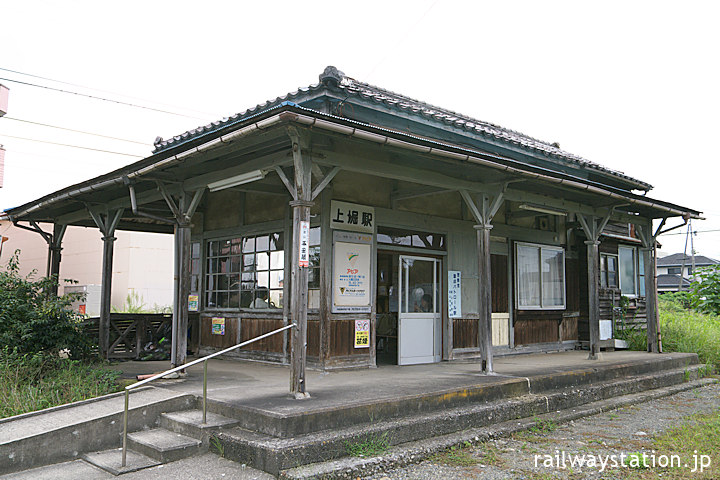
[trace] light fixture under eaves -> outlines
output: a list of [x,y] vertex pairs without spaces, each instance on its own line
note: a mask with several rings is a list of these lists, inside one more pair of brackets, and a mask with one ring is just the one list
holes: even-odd
[[208,189],[213,192],[249,183],[263,179],[266,175],[264,171],[260,170],[256,170],[250,172],[230,177],[214,182],[208,184]]
[[533,211],[552,215],[563,216],[567,216],[568,212],[538,205],[529,204],[525,203],[518,206],[519,209]]

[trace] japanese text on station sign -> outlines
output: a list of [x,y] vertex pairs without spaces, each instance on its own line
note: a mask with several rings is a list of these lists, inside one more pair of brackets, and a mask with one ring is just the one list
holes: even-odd
[[298,244],[299,252],[299,267],[309,267],[309,235],[310,225],[308,221],[301,221],[300,225],[299,246]]
[[331,203],[331,228],[352,231],[372,233],[374,231],[375,213],[373,207],[332,200]]

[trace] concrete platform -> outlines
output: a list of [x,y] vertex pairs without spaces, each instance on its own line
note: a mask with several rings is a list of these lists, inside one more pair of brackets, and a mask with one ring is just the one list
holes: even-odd
[[[555,353],[508,356],[495,358],[495,374],[490,376],[480,373],[478,364],[474,362],[443,362],[434,364],[403,366],[385,366],[369,369],[326,372],[307,370],[307,387],[311,398],[297,401],[289,395],[289,366],[229,360],[211,360],[208,366],[208,397],[211,401],[237,407],[250,408],[259,413],[280,416],[325,411],[356,405],[369,405],[404,397],[437,393],[458,392],[456,398],[468,397],[468,389],[481,387],[523,384],[532,394],[555,388],[561,388],[582,382],[596,382],[626,376],[697,364],[697,355],[680,353],[666,354],[653,354],[629,351],[604,352],[601,360],[588,360],[586,350]],[[187,378],[156,381],[154,385],[179,392],[202,396],[202,364],[189,369]],[[170,366],[165,362],[132,362],[118,363],[111,368],[122,370],[126,376],[163,371]]]
[[[585,351],[509,356],[495,359],[495,375],[480,374],[478,364],[472,361],[327,372],[308,370],[307,381],[310,398],[298,401],[289,395],[289,366],[215,359],[209,362],[208,395],[209,425],[199,425],[203,379],[202,365],[190,368],[186,378],[158,380],[150,388],[130,395],[130,432],[160,427],[195,438],[198,449],[191,454],[206,452],[210,434],[220,440],[228,458],[276,474],[296,466],[346,455],[345,446],[371,430],[379,435],[391,430],[393,445],[410,442],[546,412],[566,409],[610,398],[680,384],[697,377],[698,362],[696,354],[649,354],[641,352],[607,352],[601,360],[589,361]],[[87,453],[120,446],[122,398],[117,396],[47,410],[0,421],[0,475],[58,462],[67,462]],[[170,367],[166,362],[123,362],[109,368],[121,369],[125,377],[159,372]],[[62,468],[81,468],[77,464]]]

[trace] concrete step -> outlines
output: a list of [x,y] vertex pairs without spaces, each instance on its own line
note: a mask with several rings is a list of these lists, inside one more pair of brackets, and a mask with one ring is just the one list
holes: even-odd
[[107,450],[83,454],[81,458],[87,462],[115,476],[159,465],[162,462],[137,452],[129,450],[126,453],[126,465],[122,466],[122,448],[115,448]]
[[159,426],[168,430],[185,435],[200,440],[204,446],[208,447],[208,441],[213,432],[223,429],[231,428],[237,425],[240,421],[207,411],[206,423],[202,424],[202,410],[188,410],[186,411],[171,412],[161,414],[159,420]]
[[490,440],[503,437],[530,429],[542,422],[552,422],[556,424],[562,424],[590,416],[654,400],[696,388],[700,388],[719,382],[714,378],[704,378],[684,383],[638,393],[620,396],[587,404],[578,408],[552,412],[518,420],[503,422],[484,427],[467,429],[456,433],[393,446],[380,456],[370,457],[348,457],[306,465],[280,472],[279,478],[286,480],[306,480],[331,478],[337,480],[354,480],[358,478],[379,477],[383,472],[421,462],[448,448],[463,446],[469,443],[477,445]]
[[128,448],[163,463],[170,462],[202,453],[202,443],[200,440],[162,428],[155,428],[153,429],[136,432],[128,434]]
[[699,364],[686,367],[617,379],[607,380],[549,392],[528,394],[455,407],[422,412],[391,419],[379,420],[370,414],[363,421],[350,426],[328,429],[290,438],[274,436],[237,427],[216,434],[224,452],[225,457],[277,475],[282,471],[307,464],[327,461],[348,455],[347,445],[385,439],[391,446],[449,434],[460,431],[572,408],[622,395],[626,395],[678,384],[698,378]]
[[[80,454],[118,446],[121,441],[124,405],[124,393],[118,393],[8,418],[0,419],[0,472],[6,473],[22,471],[37,467],[76,459]],[[130,394],[129,429],[138,430],[154,426],[161,412],[195,408],[196,396],[155,387],[144,387]]]
[[600,368],[585,366],[571,370],[563,369],[529,377],[495,376],[489,382],[487,376],[477,373],[477,384],[465,388],[433,391],[421,394],[395,394],[391,397],[365,403],[355,402],[330,408],[304,409],[285,414],[277,413],[281,408],[261,408],[208,399],[208,411],[239,420],[238,427],[276,437],[291,438],[333,428],[343,428],[365,423],[370,416],[377,421],[398,419],[408,415],[415,415],[527,395],[580,387],[606,381],[690,367],[698,363],[697,354],[668,354],[645,360],[609,365],[605,365]]
[[72,461],[40,467],[7,475],[0,475],[0,480],[76,480],[80,479],[85,480],[108,480],[114,478],[112,474],[95,466],[94,466],[83,460],[78,459]]

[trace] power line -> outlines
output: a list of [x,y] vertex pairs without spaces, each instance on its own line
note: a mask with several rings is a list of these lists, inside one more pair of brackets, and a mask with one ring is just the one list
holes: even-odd
[[89,135],[126,142],[133,143],[145,146],[151,146],[151,144],[146,142],[141,142],[133,140],[130,140],[112,136],[105,135],[58,126],[37,122],[26,120],[10,117],[6,116],[2,118],[5,120],[10,120],[53,128],[74,132]]
[[[128,98],[149,102],[168,107],[180,108],[189,111],[193,111],[211,117],[221,117],[218,114],[201,111],[193,109],[183,108],[178,106],[150,100],[144,98],[127,95],[121,93],[87,86],[37,75],[26,73],[4,68],[0,68],[0,71],[5,71],[35,78],[46,80],[53,82],[105,93],[122,96]],[[193,118],[200,118],[198,117],[190,117]]]
[[193,116],[156,108],[144,106],[122,101],[110,99],[93,95],[85,94],[42,85],[5,78],[0,78],[0,80],[21,84],[63,93],[75,95],[122,105],[149,110],[172,115],[195,119],[196,120],[207,121],[201,117]]
[[128,156],[138,158],[143,158],[142,156],[100,149],[93,148],[61,143],[53,142],[42,140],[29,138],[10,135],[0,133],[0,137],[1,136],[23,140],[36,142],[54,145],[75,148],[88,150],[119,155]]
[[[21,75],[40,79],[62,84],[110,94],[117,95],[138,100],[149,102],[168,107],[183,108],[178,106],[160,102],[156,102],[144,98],[127,95],[117,92],[91,87],[84,85],[69,82],[50,78],[48,77],[27,73],[0,67],[0,71],[4,71],[14,73]],[[184,108],[185,110],[203,114],[212,117],[221,117],[219,115],[212,113],[191,109]],[[191,118],[197,118],[196,116]]]
[[[710,230],[696,230],[692,232],[694,234],[703,233],[720,232],[720,229],[712,229]],[[662,234],[663,236],[676,235],[684,235],[687,233],[683,232],[676,232],[672,233],[668,233]]]

